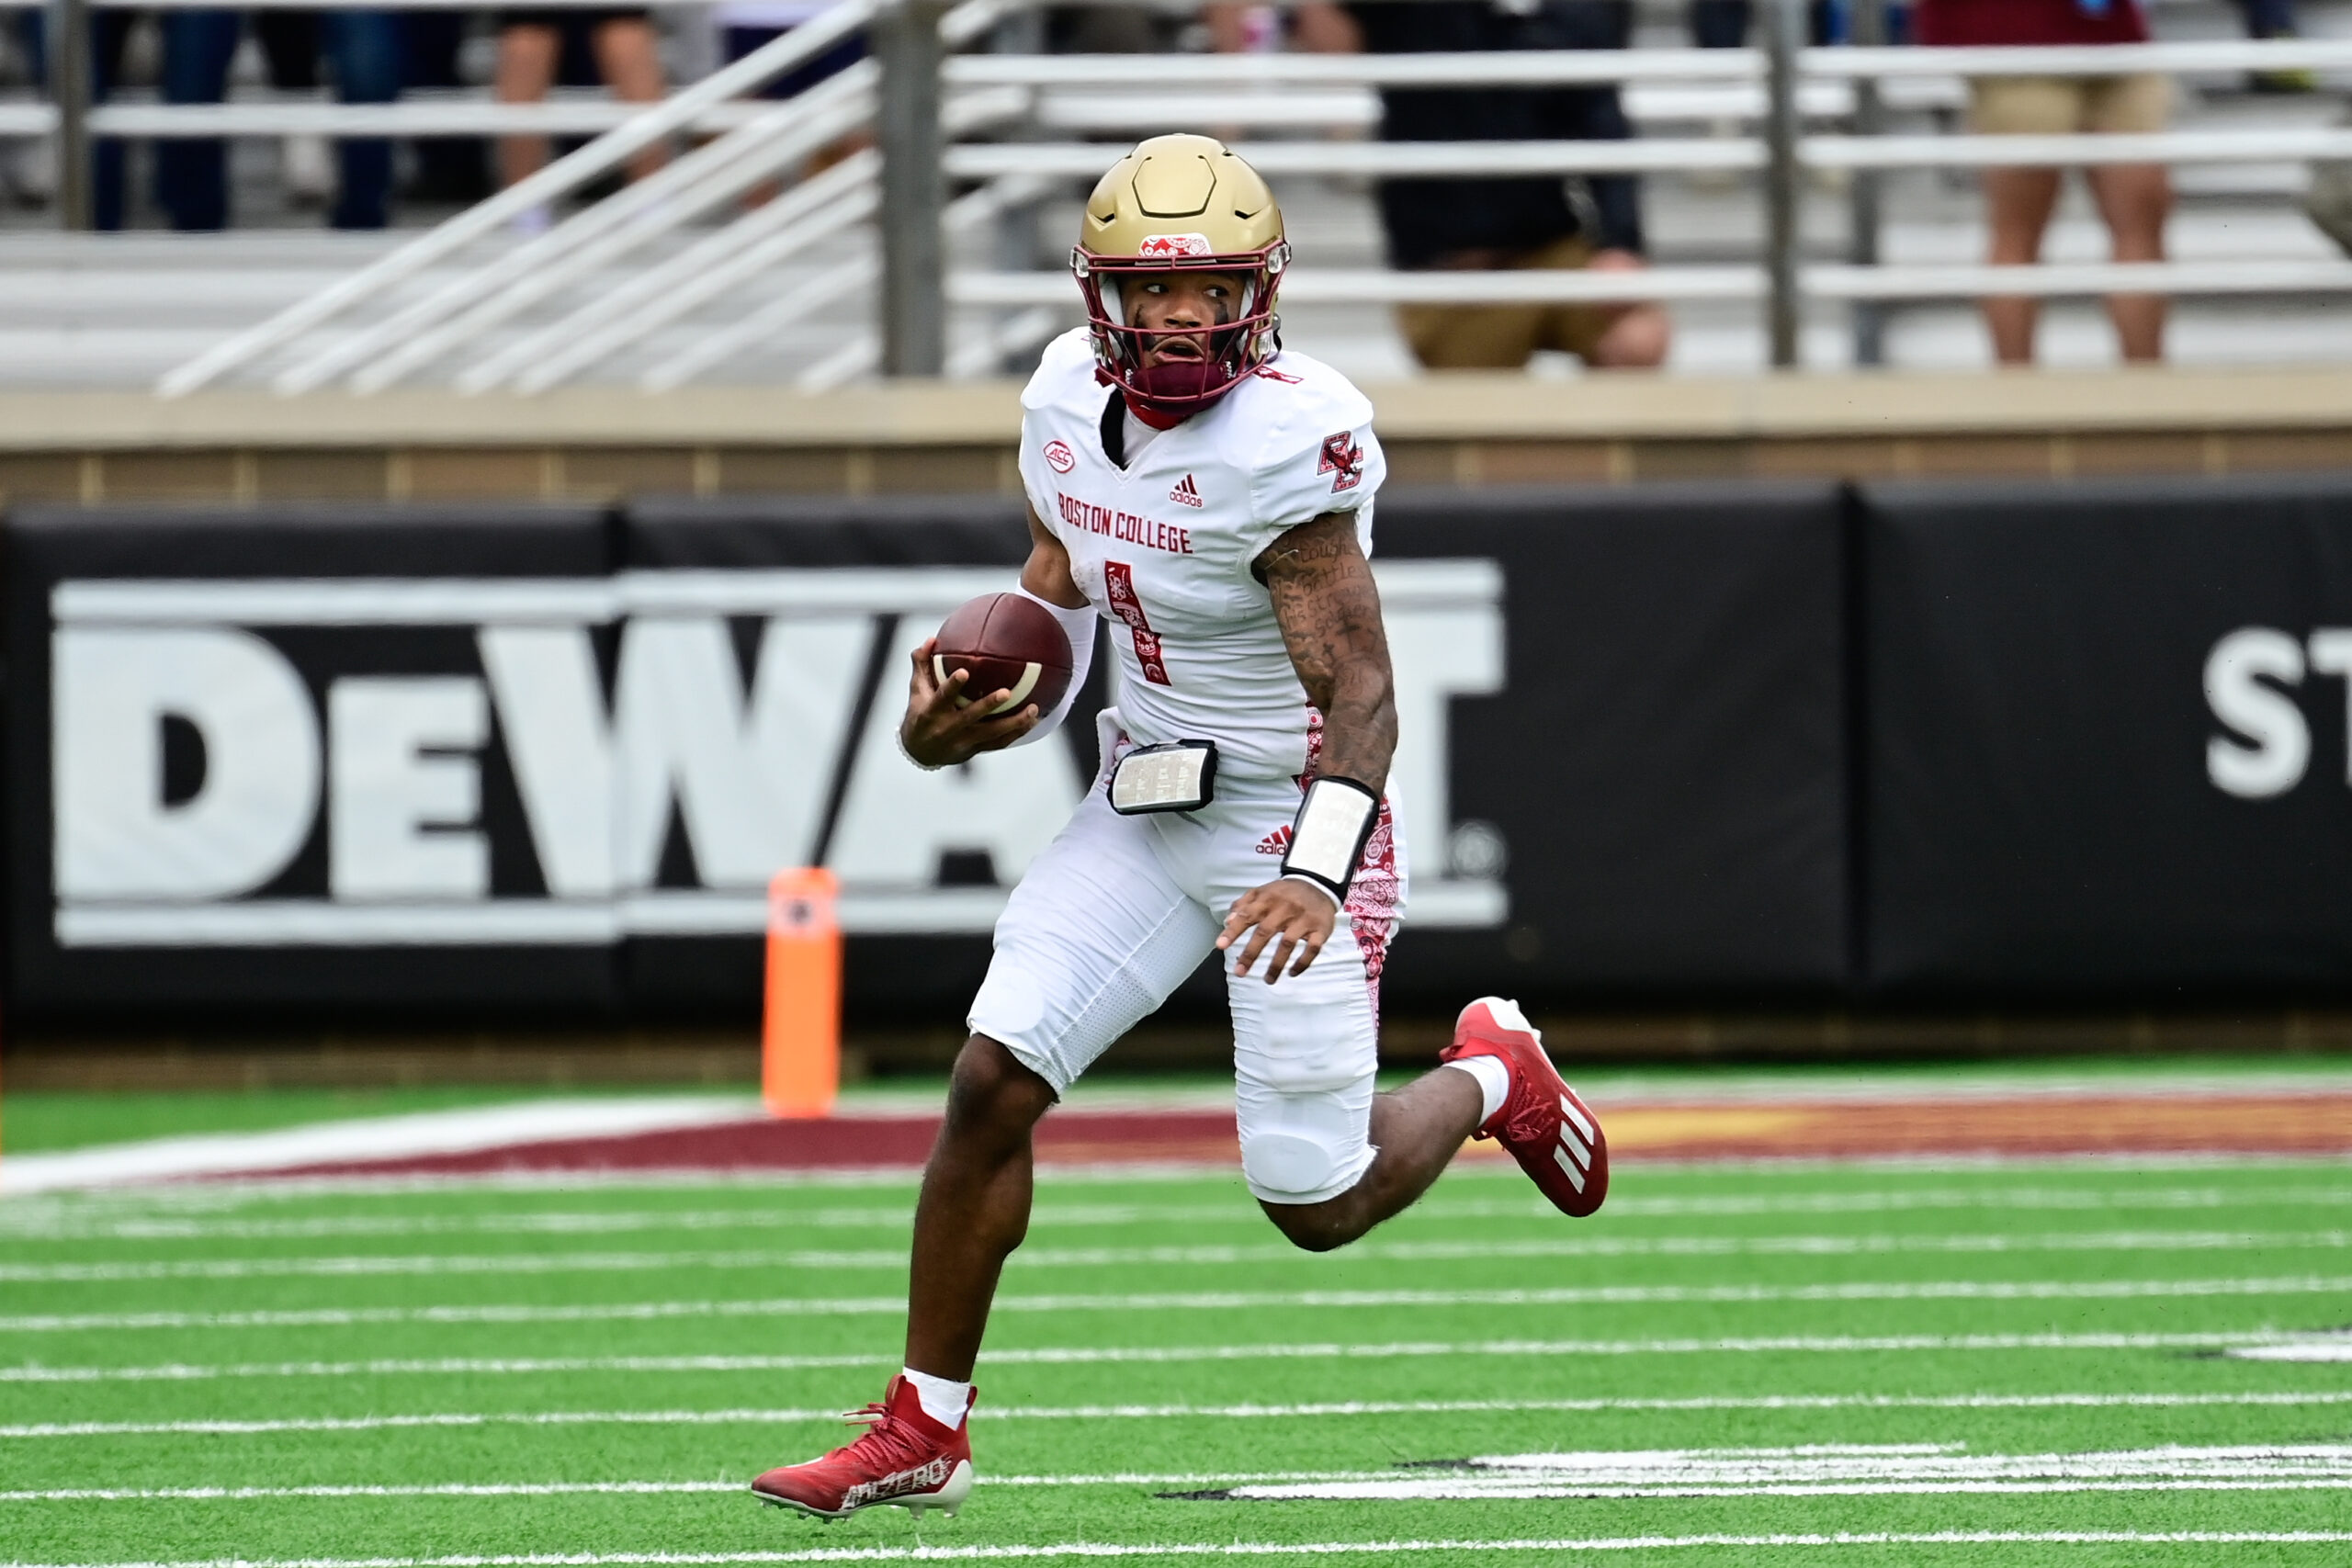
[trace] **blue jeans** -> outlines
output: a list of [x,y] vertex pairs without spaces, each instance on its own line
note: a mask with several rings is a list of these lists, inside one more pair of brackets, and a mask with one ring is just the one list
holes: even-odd
[[2267,38],[2290,36],[2298,32],[2293,0],[2239,0],[2246,16],[2247,32],[2254,38]]
[[[1750,0],[1690,0],[1688,20],[1694,45],[1700,48],[1739,48],[1747,44],[1751,8]],[[1808,6],[1810,41],[1817,45],[1846,42],[1850,38],[1849,5],[1843,0],[1813,0]],[[1900,44],[1907,37],[1907,10],[1896,0],[1882,0],[1886,6],[1885,35],[1890,44]],[[2291,0],[2244,0],[2250,6],[2291,8]]]
[[[390,11],[330,11],[323,15],[323,44],[335,79],[337,102],[348,104],[389,104],[399,99],[408,73],[404,17]],[[339,194],[328,223],[336,229],[380,229],[389,225],[394,155],[390,140],[343,139],[338,145],[340,169]]]
[[[124,218],[125,149],[119,140],[97,139],[93,145],[93,225],[101,231],[120,231]],[[117,73],[133,17],[129,11],[107,8],[93,12],[91,62],[91,102],[105,102]],[[46,15],[40,9],[19,13],[19,32],[34,78],[48,81]]]
[[[227,10],[170,10],[160,14],[163,43],[162,99],[171,105],[217,104],[224,101],[229,69],[243,30],[242,14]],[[227,150],[222,139],[159,139],[155,150],[154,198],[166,213],[174,229],[183,231],[217,231],[228,228]]]
[[[225,99],[228,73],[243,32],[243,14],[229,10],[175,10],[163,12],[163,101],[171,104],[218,104]],[[336,78],[338,102],[387,104],[400,97],[405,69],[401,17],[389,12],[343,11],[323,17],[323,41]],[[158,141],[155,159],[155,198],[176,231],[219,231],[230,224],[226,142],[219,139],[165,139]],[[391,143],[383,139],[350,139],[340,141],[341,191],[329,222],[339,228],[383,228],[389,221],[392,161]],[[100,145],[98,219],[100,228],[120,228],[120,148]],[[101,65],[97,84],[101,98],[113,72]],[[102,29],[113,18],[126,15],[109,10],[98,13]],[[112,176],[106,164],[111,150]]]

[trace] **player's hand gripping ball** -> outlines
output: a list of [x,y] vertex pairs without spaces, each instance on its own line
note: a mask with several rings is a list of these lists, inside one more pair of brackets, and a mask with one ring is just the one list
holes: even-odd
[[1071,679],[1071,655],[1067,635],[1048,611],[1019,594],[985,594],[955,611],[937,635],[914,650],[908,712],[900,728],[900,741],[910,758],[927,769],[950,766],[1014,743],[1059,703]]
[[956,702],[960,708],[1001,690],[1009,694],[982,712],[989,717],[1034,705],[1041,714],[1051,714],[1067,690],[1073,671],[1069,637],[1054,616],[1035,602],[1017,593],[1001,592],[976,597],[952,613],[938,631],[932,657],[933,678],[944,688],[955,671],[963,670],[967,677]]

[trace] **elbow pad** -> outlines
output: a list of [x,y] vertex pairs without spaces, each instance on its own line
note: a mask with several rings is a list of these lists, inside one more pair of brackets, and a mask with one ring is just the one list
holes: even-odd
[[1065,693],[1051,711],[1042,715],[1037,725],[1012,745],[1025,745],[1037,741],[1058,728],[1067,716],[1089,674],[1096,637],[1097,612],[1090,605],[1074,609],[1054,604],[1017,584],[1012,591],[1046,609],[1061,626],[1069,641],[1071,655],[1071,676]]

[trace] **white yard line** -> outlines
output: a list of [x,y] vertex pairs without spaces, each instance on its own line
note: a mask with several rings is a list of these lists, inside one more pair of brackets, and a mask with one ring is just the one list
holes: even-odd
[[[684,1168],[482,1171],[217,1179],[187,1186],[99,1190],[85,1201],[206,1208],[315,1198],[600,1190],[787,1190],[900,1187],[911,1190],[922,1174],[919,1166],[795,1170]],[[1720,1160],[1641,1160],[1646,1176],[1671,1179],[1748,1173],[1777,1180],[1815,1176],[1849,1189],[1858,1175],[1875,1173],[1904,1177],[1998,1174],[2034,1169],[2067,1174],[2188,1174],[2254,1169],[2336,1174],[2345,1163],[2342,1154],[2226,1151],[2199,1153],[1967,1156],[1777,1156]],[[1040,1190],[1085,1186],[1214,1184],[1239,1191],[1238,1168],[1180,1160],[1040,1165],[1036,1177]],[[1505,1159],[1458,1161],[1446,1175],[1450,1185],[1524,1182],[1518,1168]]]
[[1588,1451],[1500,1456],[1341,1481],[1250,1483],[1214,1490],[1237,1500],[1402,1501],[1664,1496],[1859,1495],[2146,1490],[2352,1490],[2352,1445],[2185,1446],[2084,1453],[1969,1453],[1914,1446],[1849,1445],[1818,1449]]
[[[478,1214],[351,1214],[270,1220],[179,1217],[167,1213],[101,1219],[53,1206],[42,1211],[27,1202],[0,1209],[0,1234],[39,1240],[268,1240],[485,1235],[613,1235],[628,1233],[866,1228],[902,1231],[911,1221],[911,1204],[835,1208],[641,1211],[550,1210]],[[2176,1211],[2285,1206],[2352,1208],[2352,1186],[2128,1189],[1987,1186],[1979,1188],[1687,1197],[1615,1197],[1606,1210],[1611,1218],[1726,1217],[1777,1214],[1868,1214],[1927,1211]],[[1238,1196],[1232,1202],[1196,1204],[1039,1203],[1032,1211],[1031,1227],[1103,1227],[1226,1222],[1254,1229],[1264,1225],[1263,1214]],[[1532,1195],[1521,1200],[1432,1199],[1413,1206],[1403,1222],[1475,1219],[1548,1219],[1555,1211]]]
[[[1810,1303],[1861,1301],[2019,1301],[2162,1299],[2352,1294],[2352,1276],[2296,1275],[2177,1280],[1856,1282],[1821,1285],[1611,1286],[1481,1291],[1241,1292],[1006,1296],[992,1303],[997,1313],[1041,1313],[1494,1306]],[[107,1330],[332,1326],[401,1323],[531,1323],[652,1320],[701,1317],[832,1316],[903,1314],[902,1296],[792,1298],[737,1301],[678,1301],[575,1305],[443,1305],[411,1307],[289,1309],[217,1313],[164,1312],[31,1314],[0,1317],[0,1333]]]
[[2329,1337],[2313,1337],[2264,1346],[2230,1348],[2228,1352],[2233,1358],[2254,1360],[2312,1363],[2335,1363],[2352,1362],[2352,1334],[2338,1334]]
[[[624,1481],[620,1482],[379,1484],[326,1484],[282,1487],[71,1488],[0,1491],[0,1503],[112,1501],[244,1501],[302,1498],[480,1497],[548,1496],[583,1495],[692,1495],[746,1492],[749,1481]],[[1364,1479],[1366,1472],[1250,1472],[1226,1473],[1122,1473],[1049,1475],[985,1475],[989,1487],[1056,1487],[1091,1485],[1229,1485],[1252,1483]]]
[[[980,1360],[988,1366],[1215,1363],[1271,1359],[1382,1359],[1457,1357],[1527,1358],[1714,1354],[1831,1354],[2218,1349],[2255,1360],[2352,1361],[2352,1333],[2262,1331],[2225,1332],[1780,1337],[1227,1345],[1111,1348],[1072,1347],[984,1351]],[[82,1383],[113,1382],[189,1382],[222,1379],[401,1376],[547,1375],[589,1373],[698,1374],[888,1367],[897,1351],[820,1355],[703,1355],[625,1357],[389,1359],[211,1364],[177,1362],[141,1366],[0,1366],[0,1383]]]
[[[1794,1448],[1550,1453],[1470,1460],[1458,1468],[1316,1472],[1143,1473],[984,1476],[987,1486],[1182,1485],[1217,1489],[1237,1499],[1476,1500],[1481,1498],[1941,1494],[1964,1491],[2017,1492],[2352,1489],[2352,1448],[2339,1445],[2154,1449],[2086,1453],[1971,1454],[1953,1443],[1902,1445],[1817,1445]],[[0,1492],[0,1502],[216,1500],[417,1497],[466,1498],[589,1495],[687,1495],[740,1492],[748,1483],[721,1480],[144,1489],[71,1488]]]
[[[2293,1391],[2214,1393],[2108,1393],[1910,1395],[1784,1395],[1733,1397],[1341,1402],[1317,1404],[1182,1404],[975,1407],[974,1420],[1283,1419],[1448,1414],[1557,1413],[1642,1413],[1735,1410],[2177,1408],[2332,1406],[2352,1404],[2352,1391]],[[498,1427],[781,1425],[842,1421],[842,1413],[830,1407],[718,1410],[443,1413],[266,1419],[194,1419],[150,1422],[62,1422],[0,1425],[0,1438],[26,1439],[152,1435],[247,1436],[277,1433]]]
[[1972,1531],[1843,1532],[1814,1534],[1685,1535],[1532,1539],[1396,1540],[1306,1542],[1042,1543],[986,1546],[818,1548],[789,1551],[492,1554],[397,1558],[221,1559],[67,1564],[9,1562],[0,1568],[722,1568],[729,1564],[1181,1557],[1239,1558],[1402,1555],[1477,1552],[1518,1555],[1673,1550],[2036,1544],[2109,1545],[2307,1545],[2352,1543],[2352,1531]]
[[48,1154],[13,1155],[0,1161],[0,1195],[10,1196],[243,1172],[463,1153],[549,1140],[616,1136],[750,1120],[760,1114],[756,1100],[744,1096],[672,1095],[537,1100],[502,1105],[329,1122],[276,1130],[171,1137]]
[[[1521,1240],[1364,1243],[1351,1248],[1351,1257],[1404,1262],[1594,1258],[1699,1258],[1762,1256],[1989,1255],[2045,1252],[2337,1250],[2352,1246],[2352,1232],[2142,1231],[1927,1235],[1898,1235],[1638,1237],[1587,1236]],[[108,1283],[137,1280],[654,1272],[691,1269],[897,1272],[907,1266],[904,1247],[857,1250],[784,1250],[368,1255],[329,1257],[0,1264],[0,1284]],[[1057,1268],[1208,1268],[1300,1261],[1295,1247],[1272,1242],[1259,1245],[1080,1248],[1023,1248],[1011,1259],[1015,1271]]]

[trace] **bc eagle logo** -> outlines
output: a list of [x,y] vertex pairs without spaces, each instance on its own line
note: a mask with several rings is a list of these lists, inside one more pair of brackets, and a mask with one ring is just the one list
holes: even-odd
[[1321,445],[1317,474],[1336,474],[1332,486],[1333,493],[1342,492],[1355,487],[1363,478],[1363,453],[1348,430],[1326,436]]

